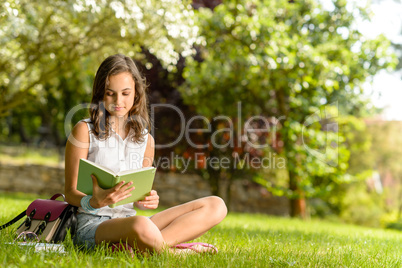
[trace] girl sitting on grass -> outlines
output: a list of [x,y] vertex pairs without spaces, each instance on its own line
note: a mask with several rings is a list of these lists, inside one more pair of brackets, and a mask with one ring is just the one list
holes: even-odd
[[65,195],[69,204],[79,207],[78,227],[74,240],[76,244],[92,248],[97,244],[106,243],[114,244],[123,243],[142,253],[147,252],[155,252],[159,253],[166,248],[177,253],[186,252],[216,252],[216,248],[211,245],[203,243],[195,243],[179,244],[194,239],[200,236],[222,221],[228,212],[223,199],[214,196],[206,197],[173,207],[155,214],[151,217],[137,216],[134,206],[141,210],[148,209],[154,209],[158,207],[159,197],[154,189],[141,201],[112,208],[107,207],[128,197],[133,190],[132,183],[121,182],[111,189],[104,190],[98,186],[97,179],[92,174],[93,190],[93,195],[87,195],[77,190],[77,180],[80,158],[84,158],[111,169],[116,172],[131,169],[151,166],[154,158],[154,139],[148,132],[150,121],[147,108],[146,85],[145,80],[141,75],[133,61],[128,57],[118,54],[109,57],[102,62],[95,76],[91,105],[89,110],[90,118],[78,122],[73,129],[66,146],[65,161]]

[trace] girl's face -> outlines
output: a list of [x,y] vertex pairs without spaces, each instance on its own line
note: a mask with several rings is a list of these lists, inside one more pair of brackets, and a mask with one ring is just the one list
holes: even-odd
[[130,73],[128,72],[125,72],[115,75],[109,77],[109,85],[106,89],[104,97],[105,107],[111,116],[123,117],[126,119],[130,110],[134,106],[135,88],[135,83]]

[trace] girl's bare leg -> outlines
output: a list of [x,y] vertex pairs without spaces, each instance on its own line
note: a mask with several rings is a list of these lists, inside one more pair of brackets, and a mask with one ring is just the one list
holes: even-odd
[[106,221],[100,224],[96,231],[95,240],[97,244],[103,242],[117,243],[121,241],[127,241],[130,246],[137,249],[141,252],[161,252],[165,246],[170,246],[197,238],[223,220],[227,213],[227,209],[224,202],[221,198],[212,196],[199,199],[174,207],[158,213],[151,217],[151,219],[143,216],[136,216],[125,218],[117,218]]
[[113,243],[117,243],[121,241],[126,242],[132,247],[137,249],[141,252],[161,252],[165,244],[161,233],[157,226],[147,217],[141,216],[133,216],[133,217],[110,219],[100,224],[97,229],[95,235],[95,242],[99,245],[102,241]]
[[176,244],[192,240],[200,236],[217,224],[223,220],[227,213],[227,209],[224,202],[221,198],[214,196],[199,199],[180,205],[168,209],[158,213],[151,217],[152,221],[159,229],[164,241],[168,246],[172,246]]

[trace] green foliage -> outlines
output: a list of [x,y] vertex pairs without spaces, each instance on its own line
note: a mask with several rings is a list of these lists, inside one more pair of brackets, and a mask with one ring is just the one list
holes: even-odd
[[402,231],[402,222],[390,222],[392,223],[388,223],[386,226],[387,229],[391,229],[395,230]]
[[352,183],[349,185],[335,185],[331,195],[327,197],[321,197],[325,202],[327,207],[320,216],[326,216],[332,213],[336,214],[349,223],[361,224],[373,226],[385,226],[395,224],[397,227],[400,220],[401,210],[401,205],[400,198],[401,194],[400,179],[401,178],[400,167],[397,160],[401,158],[401,151],[402,141],[400,135],[402,126],[400,122],[394,121],[384,121],[372,119],[363,120],[350,116],[344,118],[340,124],[340,131],[344,132],[345,142],[351,153],[348,164],[349,164],[348,172]]
[[282,147],[276,148],[278,153],[287,160],[288,180],[288,191],[283,192],[292,199],[297,199],[331,193],[332,185],[352,181],[347,173],[350,150],[344,143],[346,134],[338,131],[337,127],[346,115],[361,115],[368,101],[362,94],[363,86],[367,79],[381,69],[392,68],[397,61],[388,51],[389,41],[382,36],[370,40],[365,38],[354,26],[356,16],[367,18],[365,10],[355,7],[354,12],[350,12],[345,0],[334,1],[334,10],[324,10],[317,1],[266,1],[225,1],[213,10],[201,9],[198,15],[201,34],[205,39],[201,48],[202,61],[188,59],[184,74],[187,83],[181,89],[185,102],[194,105],[197,112],[210,118],[219,115],[236,117],[236,102],[242,101],[241,117],[257,115],[276,118],[280,122],[277,126],[279,137],[283,143]]
[[384,213],[383,206],[383,201],[380,194],[373,192],[368,192],[364,184],[354,184],[349,187],[346,191],[344,198],[342,200],[342,206],[340,216],[345,222],[350,223],[375,227],[380,227],[381,219]]
[[[123,53],[139,60],[144,57],[140,52],[145,48],[155,55],[167,70],[174,70],[180,55],[189,55],[193,53],[193,43],[198,42],[197,27],[194,27],[193,18],[194,14],[188,1],[121,1],[117,0],[91,1],[70,0],[66,1],[50,1],[46,0],[32,1],[17,1],[9,0],[2,4],[0,12],[0,88],[0,137],[4,140],[8,141],[18,135],[17,141],[28,143],[33,142],[32,137],[38,139],[38,143],[44,140],[60,146],[65,144],[64,118],[71,109],[81,103],[88,103],[93,79],[97,67],[105,57],[112,54]],[[72,125],[86,113],[77,113],[72,120]],[[42,133],[39,140],[38,133],[39,126]]]
[[368,157],[372,166],[378,173],[382,180],[383,193],[383,197],[385,201],[384,206],[384,210],[388,213],[396,213],[396,221],[400,221],[402,217],[402,203],[401,199],[402,193],[402,189],[401,185],[402,179],[402,169],[399,160],[402,156],[402,138],[400,134],[402,130],[402,122],[394,121],[385,122],[383,121],[367,120],[367,130],[371,137],[372,145],[370,149],[371,153]]

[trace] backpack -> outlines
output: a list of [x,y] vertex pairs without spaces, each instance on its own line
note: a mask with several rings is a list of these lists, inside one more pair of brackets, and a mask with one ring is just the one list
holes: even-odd
[[[67,203],[63,194],[58,193],[54,195],[49,199],[38,199],[32,202],[25,211],[22,212],[12,220],[0,227],[1,230],[13,224],[25,216],[27,216],[25,220],[17,229],[17,234],[24,237],[35,238],[39,241],[43,241],[47,242],[56,243],[63,241],[69,230],[72,237],[75,233],[77,228],[77,210],[78,208]],[[63,197],[64,201],[55,200],[59,197]]]

